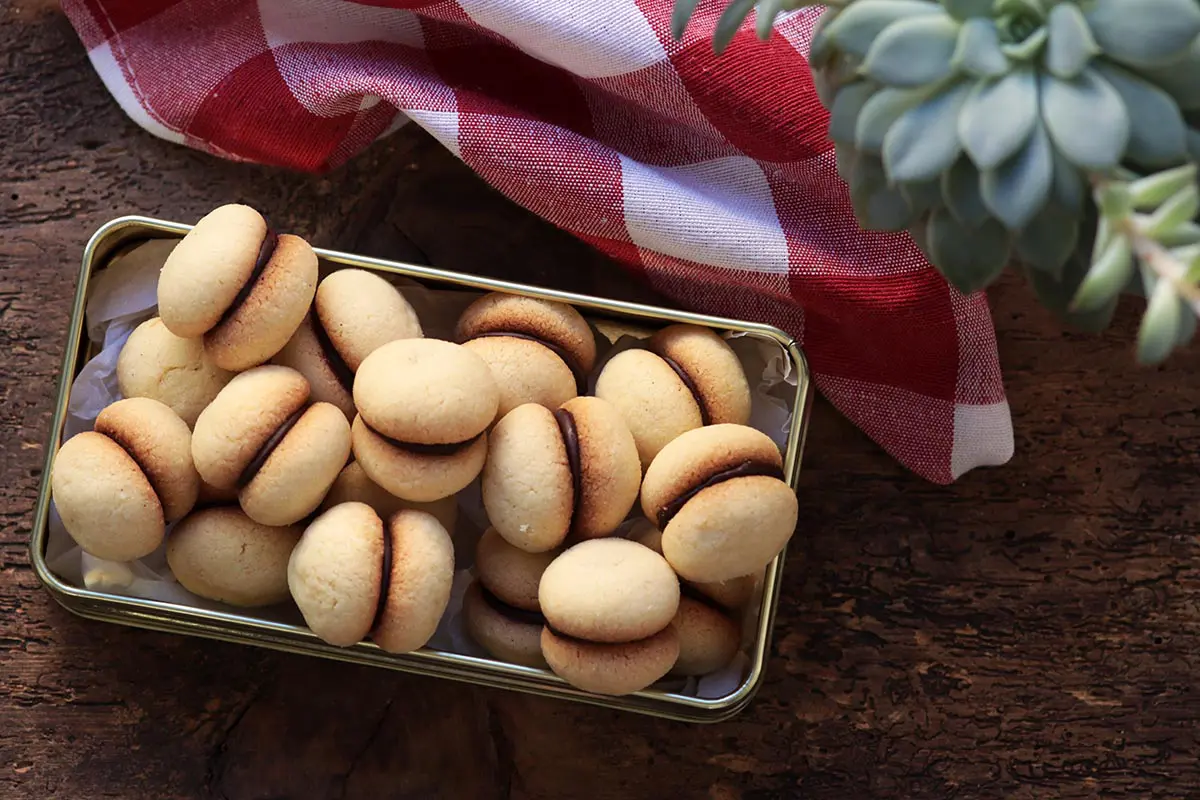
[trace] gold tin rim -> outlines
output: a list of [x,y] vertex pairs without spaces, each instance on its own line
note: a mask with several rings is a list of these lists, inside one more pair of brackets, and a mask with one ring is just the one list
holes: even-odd
[[[180,606],[160,601],[109,594],[67,584],[49,570],[45,559],[50,505],[50,477],[66,418],[71,386],[76,375],[83,341],[88,288],[98,260],[124,242],[136,238],[181,237],[192,229],[191,225],[132,214],[111,220],[93,232],[84,250],[50,429],[29,547],[34,571],[51,595],[64,607],[81,617],[152,630],[188,635],[373,666],[562,699],[685,722],[712,723],[731,718],[747,706],[763,683],[773,632],[786,551],[780,553],[766,568],[748,674],[733,692],[720,698],[700,698],[651,689],[616,697],[592,694],[575,688],[549,672],[466,655],[426,650],[401,655],[388,654],[367,641],[345,648],[325,644],[306,628],[233,613]],[[767,338],[781,345],[798,377],[784,462],[785,481],[796,492],[811,403],[811,381],[805,357],[793,338],[774,326],[624,301],[613,300],[314,247],[317,258],[329,263],[368,269],[484,291],[498,291],[565,302],[583,308],[638,319],[695,324]]]

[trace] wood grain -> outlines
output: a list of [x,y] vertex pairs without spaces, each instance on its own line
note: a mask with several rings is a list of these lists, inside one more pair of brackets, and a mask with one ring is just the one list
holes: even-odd
[[951,488],[934,487],[905,472],[822,402],[814,415],[803,483],[801,528],[793,544],[767,683],[747,713],[718,726],[690,726],[444,682],[83,621],[55,606],[30,571],[26,545],[80,249],[104,220],[129,211],[191,221],[221,201],[247,201],[265,210],[280,228],[305,232],[320,245],[600,293],[650,296],[599,255],[504,200],[420,132],[402,131],[335,173],[316,177],[226,163],[157,140],[130,124],[103,90],[68,24],[51,5],[27,1],[9,8],[0,28],[0,253],[0,631],[0,797],[427,798],[885,798],[1184,797],[1200,793],[1196,728],[1200,718],[1200,548],[1197,544],[1200,356],[1194,348],[1154,371],[1132,366],[1137,310],[1131,303],[1104,337],[1064,333],[1016,280],[1005,280],[991,295],[1017,435],[1017,455],[1006,467],[973,473]]

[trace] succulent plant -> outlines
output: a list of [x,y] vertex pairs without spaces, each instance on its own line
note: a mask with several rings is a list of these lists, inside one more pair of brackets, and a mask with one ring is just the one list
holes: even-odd
[[[1010,266],[1022,268],[1042,303],[1078,326],[1096,330],[1108,325],[1122,292],[1143,293],[1148,301],[1137,348],[1140,361],[1156,364],[1193,337],[1200,306],[1200,227],[1193,221],[1200,208],[1196,164],[1200,159],[1200,0],[830,0],[823,4],[798,0],[732,0],[721,15],[712,40],[717,53],[725,49],[751,10],[757,9],[757,35],[766,39],[779,12],[815,5],[827,6],[813,34],[809,62],[820,99],[830,113],[829,132],[860,226],[873,230],[908,230],[934,266],[963,293],[986,288]],[[672,29],[680,37],[698,0],[677,0]]]

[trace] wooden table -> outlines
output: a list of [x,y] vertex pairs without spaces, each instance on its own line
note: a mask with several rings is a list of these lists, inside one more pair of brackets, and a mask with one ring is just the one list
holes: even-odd
[[1200,791],[1196,726],[1200,718],[1200,549],[1196,542],[1200,485],[1199,348],[1154,371],[1135,368],[1130,347],[1139,314],[1132,303],[1105,337],[1063,333],[1017,280],[1005,280],[991,295],[1017,435],[1015,459],[1004,467],[972,473],[950,489],[932,486],[905,472],[822,402],[813,418],[801,495],[801,527],[794,541],[766,685],[749,711],[718,727],[690,726],[439,681],[83,621],[54,605],[30,570],[26,544],[81,247],[97,225],[126,212],[192,221],[221,201],[248,201],[319,245],[403,259],[425,256],[436,265],[603,293],[647,297],[604,259],[501,198],[417,130],[402,131],[333,175],[314,177],[227,163],[152,138],[125,119],[93,73],[75,35],[53,4],[16,0],[0,26],[0,170],[0,449],[0,797],[446,798],[870,798],[1183,797]]

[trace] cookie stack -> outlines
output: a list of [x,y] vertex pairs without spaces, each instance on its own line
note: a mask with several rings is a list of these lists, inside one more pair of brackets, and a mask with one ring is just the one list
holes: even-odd
[[65,528],[83,549],[101,558],[130,562],[163,546],[175,579],[199,597],[246,608],[293,602],[316,637],[337,648],[368,640],[390,653],[425,647],[450,606],[459,494],[477,482],[489,526],[475,547],[473,579],[463,599],[462,618],[468,634],[498,661],[552,671],[579,689],[604,694],[639,692],[666,677],[707,675],[731,662],[741,644],[740,618],[765,567],[785,546],[796,524],[797,506],[775,442],[749,425],[751,394],[741,363],[724,339],[705,327],[674,324],[604,360],[591,326],[571,305],[500,293],[485,294],[464,310],[447,340],[429,337],[411,304],[391,283],[373,272],[343,268],[320,277],[316,255],[301,237],[271,232],[262,216],[247,206],[228,204],[206,215],[166,258],[158,282],[158,314],[131,333],[117,361],[121,400],[102,411],[93,430],[64,442],[53,465],[52,493]]

